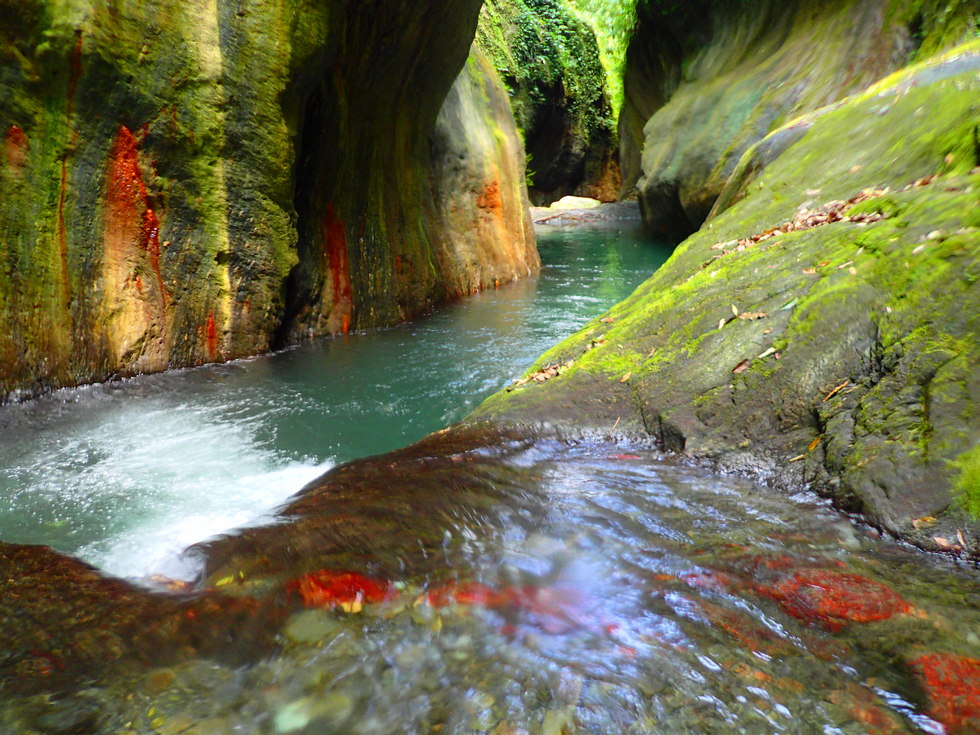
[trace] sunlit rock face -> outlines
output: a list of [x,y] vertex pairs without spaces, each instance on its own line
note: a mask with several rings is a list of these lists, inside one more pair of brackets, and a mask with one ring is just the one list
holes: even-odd
[[627,186],[637,181],[645,221],[654,232],[679,240],[695,231],[705,219],[744,152],[762,138],[799,115],[823,107],[865,87],[914,59],[971,36],[971,9],[965,4],[877,0],[866,2],[821,1],[817,2],[706,2],[675,4],[672,8],[653,1],[638,4],[638,24],[627,56],[624,106],[619,125],[623,179]]
[[[532,272],[538,267],[532,236],[523,223],[522,161],[506,140],[515,135],[509,115],[495,118],[500,106],[489,106],[468,122],[464,164],[450,175],[474,195],[457,198],[451,216],[443,210],[439,157],[437,116],[467,57],[481,3],[461,0],[436,6],[397,0],[309,2],[207,2],[49,3],[0,3],[0,229],[0,397],[122,375],[250,355],[296,339],[393,322],[455,295]],[[483,190],[497,180],[504,217],[458,240],[447,228],[482,218]],[[485,69],[484,90],[500,83]]]

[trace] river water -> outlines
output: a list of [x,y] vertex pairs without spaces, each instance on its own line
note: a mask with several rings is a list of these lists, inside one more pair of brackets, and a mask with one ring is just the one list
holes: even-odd
[[59,392],[37,401],[0,408],[0,540],[19,543],[43,543],[86,560],[114,574],[130,577],[162,574],[183,579],[194,574],[176,559],[182,548],[216,533],[253,522],[337,462],[397,449],[464,417],[476,404],[520,375],[540,353],[630,293],[666,259],[670,248],[643,239],[630,219],[617,228],[560,230],[541,233],[539,246],[545,265],[540,276],[486,292],[399,327],[319,341],[274,355]]
[[[15,732],[155,733],[197,735],[460,733],[559,735],[566,733],[767,733],[838,735],[913,733],[963,735],[980,731],[980,576],[976,569],[910,549],[851,522],[811,495],[786,496],[743,479],[716,475],[651,446],[608,439],[573,440],[460,427],[383,456],[459,419],[482,398],[517,376],[546,347],[620,298],[663,261],[666,251],[627,232],[585,229],[542,233],[540,248],[547,266],[540,279],[503,288],[394,329],[323,341],[270,357],[69,391],[0,411],[0,540],[52,544],[120,575],[201,576],[195,595],[151,598],[140,618],[105,603],[104,620],[51,652],[23,646],[42,683],[66,670],[69,653],[82,663],[70,695],[11,697],[0,709],[0,730]],[[216,626],[230,600],[254,613]],[[289,525],[256,524],[283,502]],[[245,523],[250,527],[179,553],[187,545]],[[324,470],[356,458],[309,484],[298,496],[285,499]],[[67,620],[92,620],[88,602]]]

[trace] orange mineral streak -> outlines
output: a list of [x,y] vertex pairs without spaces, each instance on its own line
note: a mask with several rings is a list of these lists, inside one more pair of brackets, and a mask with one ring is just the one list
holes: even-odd
[[159,219],[150,204],[150,197],[144,182],[139,164],[138,141],[127,127],[121,125],[110,154],[108,185],[106,205],[105,249],[107,261],[135,266],[142,259],[155,275],[161,301],[165,306],[169,297],[162,278],[160,260]]
[[376,580],[355,572],[341,572],[323,569],[305,575],[287,584],[287,590],[297,593],[307,607],[331,608],[358,603],[375,604],[394,598],[394,592],[389,582],[385,580]]
[[909,662],[930,701],[929,715],[944,725],[948,735],[963,735],[980,733],[980,660],[947,653],[930,653]]
[[477,197],[477,206],[481,209],[485,210],[498,211],[502,209],[502,200],[500,192],[500,185],[497,180],[493,180],[485,185],[482,191]]
[[332,202],[329,202],[321,223],[322,237],[324,249],[325,266],[331,277],[333,312],[340,314],[341,330],[346,334],[350,328],[350,318],[352,302],[352,289],[350,280],[348,250],[344,224],[336,213]]
[[218,350],[218,337],[215,319],[213,309],[208,315],[205,330],[205,339],[209,358],[216,357]]
[[27,154],[29,150],[29,142],[25,133],[16,125],[12,125],[7,129],[4,139],[5,161],[7,169],[15,175],[20,176],[26,162]]
[[775,600],[788,614],[804,622],[817,625],[831,631],[839,631],[851,623],[866,623],[884,620],[898,614],[910,612],[913,608],[905,600],[888,587],[862,576],[828,569],[802,569],[781,577],[772,584],[758,585],[756,589],[760,593]]

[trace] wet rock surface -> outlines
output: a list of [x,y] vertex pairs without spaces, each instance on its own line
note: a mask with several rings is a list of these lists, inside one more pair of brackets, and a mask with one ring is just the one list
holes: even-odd
[[[4,547],[4,578],[23,580],[0,598],[0,612],[21,622],[15,652],[42,645],[49,655],[32,654],[37,674],[20,678],[28,653],[2,670],[0,724],[12,732],[173,733],[622,731],[627,732],[825,732],[916,732],[943,724],[951,732],[970,732],[976,721],[973,695],[980,642],[975,633],[980,579],[975,571],[924,559],[849,523],[808,497],[787,498],[736,479],[699,474],[648,445],[600,439],[570,442],[486,428],[443,431],[405,450],[340,466],[306,488],[281,511],[279,525],[245,531],[192,549],[206,560],[207,573],[196,592],[170,593],[136,588],[37,547]],[[97,637],[104,665],[77,653]],[[50,682],[41,669],[61,667]]]

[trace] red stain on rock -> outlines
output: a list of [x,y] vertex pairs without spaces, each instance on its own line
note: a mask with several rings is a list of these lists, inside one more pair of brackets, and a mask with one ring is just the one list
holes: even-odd
[[29,142],[27,136],[18,125],[11,125],[7,130],[4,138],[5,158],[6,165],[9,171],[19,176],[26,162],[27,155],[29,148]]
[[498,180],[493,180],[484,186],[483,190],[477,197],[477,206],[481,209],[493,211],[497,211],[502,209],[502,201],[500,191],[500,186]]
[[758,625],[746,615],[737,611],[718,605],[707,600],[700,600],[698,603],[708,620],[735,638],[741,646],[751,651],[758,651],[770,655],[785,654],[793,651],[794,647],[791,643],[773,631]]
[[802,621],[817,625],[831,631],[839,631],[852,622],[863,623],[885,620],[897,614],[909,612],[912,608],[905,600],[888,587],[862,576],[828,569],[802,569],[781,577],[775,583],[755,586],[758,592],[773,599],[790,615]]
[[352,292],[349,269],[348,249],[344,224],[337,214],[331,201],[322,219],[321,226],[324,248],[325,264],[331,278],[333,306],[342,316],[342,332],[347,333],[350,327],[350,314],[352,299]]
[[921,656],[910,663],[930,701],[929,715],[940,722],[946,727],[948,735],[963,735],[980,732],[980,660],[944,653],[934,653]]
[[287,589],[298,593],[306,607],[318,607],[331,608],[346,605],[383,602],[393,597],[393,591],[389,582],[376,580],[355,572],[339,572],[328,570],[317,570],[287,584]]
[[131,260],[134,248],[138,250],[156,276],[161,300],[165,303],[168,296],[163,282],[160,265],[159,219],[150,202],[150,198],[142,177],[139,161],[137,139],[127,127],[121,125],[110,153],[106,205],[105,244],[106,257],[113,262],[121,263]]
[[492,608],[499,607],[511,603],[515,596],[507,591],[502,592],[479,582],[466,582],[459,584],[452,583],[429,591],[422,599],[429,605],[435,607],[443,607],[450,604],[474,605]]
[[217,355],[218,347],[218,337],[215,319],[213,309],[208,316],[205,329],[205,337],[207,349],[209,357],[213,358]]

